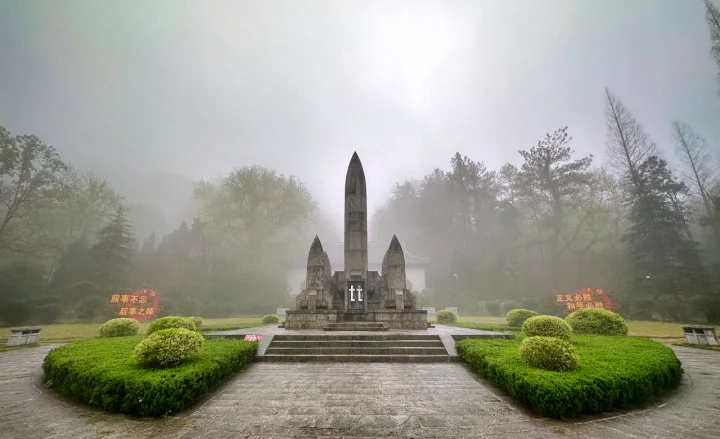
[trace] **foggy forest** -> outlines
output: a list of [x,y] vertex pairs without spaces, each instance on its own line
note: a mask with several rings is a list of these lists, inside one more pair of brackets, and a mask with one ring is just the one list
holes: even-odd
[[[12,103],[24,100],[28,93],[12,95],[21,62],[0,64],[0,324],[105,321],[113,315],[107,303],[111,293],[154,287],[162,294],[162,315],[199,315],[205,317],[266,314],[296,304],[286,275],[290,266],[304,263],[314,235],[326,242],[341,242],[343,173],[353,150],[363,159],[370,189],[369,240],[387,244],[395,233],[408,253],[428,259],[425,289],[418,292],[419,306],[454,306],[467,315],[500,315],[517,306],[558,315],[555,296],[587,287],[603,288],[611,294],[618,313],[630,319],[720,323],[720,130],[720,8],[711,0],[700,0],[687,7],[689,23],[703,38],[682,40],[702,62],[712,66],[710,74],[672,82],[673,90],[703,90],[706,107],[716,111],[699,117],[685,105],[667,109],[670,119],[654,118],[652,124],[643,123],[661,104],[654,101],[669,93],[664,85],[641,97],[629,83],[609,79],[583,90],[583,121],[544,98],[533,112],[552,111],[559,116],[525,123],[532,113],[519,114],[502,129],[523,134],[504,140],[499,126],[495,144],[485,143],[470,133],[423,141],[411,136],[396,153],[390,145],[371,149],[356,135],[335,138],[320,152],[311,154],[290,138],[286,149],[256,147],[254,153],[238,160],[208,146],[205,153],[228,165],[195,172],[154,172],[107,156],[102,166],[90,165],[81,155],[101,156],[95,151],[106,139],[98,136],[80,152],[68,152],[75,131],[102,121],[82,121],[55,131],[44,124],[45,113],[20,117]],[[157,156],[182,158],[185,152],[170,132],[186,122],[166,124],[168,149]],[[13,30],[0,18],[3,59],[9,60]],[[316,117],[325,119],[312,130],[333,129],[332,112],[324,108]],[[141,142],[149,158],[162,139],[151,136]],[[217,136],[208,131],[191,142],[217,142]],[[685,58],[674,52],[664,64],[683,64]],[[241,151],[243,142],[229,137],[223,142]],[[270,144],[279,136],[271,125],[265,126]],[[0,15],[26,14],[3,5]],[[262,157],[282,156],[286,166]],[[602,131],[590,132],[581,123],[602,127]],[[131,116],[123,130],[134,130]],[[532,71],[516,81],[531,81]],[[300,80],[284,87],[304,87]],[[373,129],[364,121],[357,130]],[[107,141],[118,133],[108,128]],[[194,117],[205,120],[200,107]],[[537,69],[551,69],[552,62]]]

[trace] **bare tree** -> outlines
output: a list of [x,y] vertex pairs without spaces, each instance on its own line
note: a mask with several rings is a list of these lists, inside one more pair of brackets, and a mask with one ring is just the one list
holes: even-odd
[[685,123],[681,121],[675,121],[673,124],[673,134],[675,139],[677,152],[683,167],[684,176],[688,181],[692,181],[693,192],[700,197],[706,210],[707,215],[711,216],[713,211],[712,200],[710,196],[709,191],[717,181],[719,168],[714,164],[713,158],[707,150],[705,140],[695,134],[691,128]]
[[68,168],[53,147],[43,144],[37,137],[30,135],[11,136],[5,128],[0,127],[0,249],[8,249],[14,251],[26,250],[32,237],[28,230],[28,216],[41,207],[46,207],[58,199],[62,178]]
[[607,88],[605,89],[607,101],[606,112],[607,148],[611,167],[622,176],[627,176],[631,184],[636,186],[641,183],[638,171],[639,165],[649,157],[657,154],[655,145],[650,139],[640,123],[634,118],[629,110],[616,95]]
[[716,63],[718,68],[719,92],[720,94],[720,10],[709,0],[704,0],[706,8],[706,20],[709,28],[711,43],[711,54]]

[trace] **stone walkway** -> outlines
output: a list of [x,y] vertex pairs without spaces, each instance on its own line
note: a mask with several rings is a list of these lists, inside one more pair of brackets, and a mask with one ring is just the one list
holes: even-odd
[[71,402],[42,386],[42,360],[51,346],[0,352],[0,438],[185,438],[190,439],[231,438],[358,438],[362,437],[417,438],[716,438],[720,435],[720,352],[674,347],[686,371],[680,388],[644,409],[564,422],[546,419],[532,415],[458,363],[424,364],[356,363],[254,363],[199,404],[183,413],[163,419],[139,419],[92,409]]

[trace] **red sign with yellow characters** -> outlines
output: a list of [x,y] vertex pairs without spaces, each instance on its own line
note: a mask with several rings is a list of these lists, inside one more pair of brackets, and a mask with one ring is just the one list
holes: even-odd
[[157,313],[161,308],[159,304],[160,294],[154,289],[142,289],[129,294],[111,294],[110,306],[118,306],[118,310],[115,316],[131,318],[140,321],[152,319],[157,317]]
[[556,294],[556,304],[563,306],[567,312],[572,312],[579,309],[588,308],[597,308],[612,311],[612,304],[608,295],[604,290],[597,288],[583,288],[572,294]]

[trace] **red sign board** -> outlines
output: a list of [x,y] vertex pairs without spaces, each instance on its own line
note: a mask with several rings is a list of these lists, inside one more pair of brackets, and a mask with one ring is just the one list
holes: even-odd
[[257,335],[246,335],[245,334],[244,341],[257,341],[259,342],[262,337],[263,336]]
[[126,317],[141,321],[157,318],[157,313],[161,308],[159,304],[160,294],[154,289],[142,289],[129,294],[111,294],[110,305],[119,307],[116,313],[116,317]]
[[572,294],[556,294],[556,304],[563,306],[567,312],[572,312],[579,309],[588,308],[597,308],[612,311],[612,304],[608,295],[604,290],[597,288],[583,288]]

